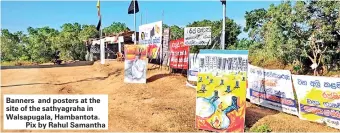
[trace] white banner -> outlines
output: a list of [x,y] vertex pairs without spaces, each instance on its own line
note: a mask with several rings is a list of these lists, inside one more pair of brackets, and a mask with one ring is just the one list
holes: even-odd
[[165,28],[163,34],[163,41],[162,54],[161,58],[163,62],[163,65],[166,66],[168,64],[169,60],[169,55],[170,55],[169,51],[169,47],[170,33],[170,28]]
[[185,27],[184,32],[184,44],[187,45],[210,45],[211,43],[211,27]]
[[163,32],[162,27],[162,21],[158,21],[158,22],[151,23],[139,26],[139,44],[144,45],[157,45],[159,47],[161,45],[162,41],[162,36]]
[[297,96],[299,105],[299,118],[305,120],[313,121],[315,122],[324,123],[329,126],[335,128],[340,129],[340,78],[326,77],[309,76],[299,75],[293,75],[293,81],[294,87],[296,91]]
[[289,70],[270,70],[250,65],[249,64],[248,75],[248,84],[247,95],[249,95],[250,101],[253,103],[266,107],[280,111],[295,115],[298,115],[297,106],[292,86],[291,74]]
[[187,76],[189,81],[197,81],[198,67],[199,69],[198,58],[198,54],[190,53],[189,56],[189,67]]

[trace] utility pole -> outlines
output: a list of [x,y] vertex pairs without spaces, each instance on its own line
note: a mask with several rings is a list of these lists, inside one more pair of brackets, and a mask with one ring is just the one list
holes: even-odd
[[135,37],[134,41],[135,39],[134,44],[135,46],[136,44],[136,40],[137,42],[136,37],[137,39],[136,30],[136,4],[135,0],[134,1],[134,26],[135,32],[134,33]]
[[164,25],[164,9],[162,12],[162,29],[163,31],[161,31],[162,33],[162,41],[161,48],[160,53],[161,51],[160,56],[160,67],[162,71],[163,56],[163,50],[164,38],[163,33],[165,32],[163,32],[164,30],[163,23]]
[[147,11],[145,11],[145,12],[146,21],[145,19],[147,25],[148,22],[147,21]]
[[226,49],[225,48],[225,23],[226,19],[225,21],[226,17],[226,0],[221,0],[223,9],[223,17],[222,32],[221,47],[222,50]]

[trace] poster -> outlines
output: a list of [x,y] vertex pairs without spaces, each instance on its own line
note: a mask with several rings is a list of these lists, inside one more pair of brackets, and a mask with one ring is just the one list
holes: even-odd
[[184,45],[184,39],[182,38],[180,39],[170,41],[170,53],[171,51],[170,66],[171,68],[180,69],[188,69],[188,65],[189,51],[189,46]]
[[188,80],[189,81],[197,81],[198,71],[198,54],[190,53],[189,56],[189,69],[187,74]]
[[184,39],[185,45],[191,45],[189,46],[198,45],[210,45],[211,43],[211,27],[185,27],[184,32]]
[[147,63],[147,56],[146,58],[147,52],[147,46],[145,45],[125,45],[124,49],[125,51],[125,65],[124,82],[129,83],[146,83],[146,79]]
[[200,129],[213,131],[216,132],[244,132],[246,101],[246,91],[247,85],[246,85],[248,66],[248,50],[200,50],[199,59],[199,71],[197,84],[196,115],[196,127]]
[[163,37],[162,50],[162,55],[163,65],[165,66],[167,65],[169,61],[168,58],[169,60],[169,54],[170,56],[169,51],[169,46],[170,28],[165,28],[163,33]]
[[284,112],[295,115],[298,115],[297,103],[294,97],[294,93],[292,85],[291,72],[288,70],[270,70],[261,68],[250,65],[248,65],[248,88],[247,92],[249,95],[250,102],[266,107],[276,110]]
[[297,95],[299,106],[299,118],[305,120],[313,121],[315,122],[324,123],[331,127],[335,128],[340,129],[340,78],[326,77],[307,76],[299,75],[292,75],[295,90]]
[[153,59],[157,58],[157,54],[158,56],[160,49],[161,44],[162,46],[162,38],[163,32],[162,25],[162,21],[158,21],[158,22],[151,23],[139,26],[139,44],[148,46],[147,48],[148,57]]

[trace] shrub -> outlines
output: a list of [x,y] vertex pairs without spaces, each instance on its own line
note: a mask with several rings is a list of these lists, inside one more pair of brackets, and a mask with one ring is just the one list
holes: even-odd
[[266,124],[262,125],[261,125],[252,129],[251,132],[271,132],[272,131],[270,127]]

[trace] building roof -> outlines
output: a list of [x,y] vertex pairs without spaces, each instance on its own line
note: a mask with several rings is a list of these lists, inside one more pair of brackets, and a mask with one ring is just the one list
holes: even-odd
[[[133,44],[132,36],[134,33],[134,31],[124,31],[126,32],[115,33],[107,35],[102,36],[101,39],[103,39],[107,37],[116,37],[123,36],[124,38],[124,43],[130,43],[132,42]],[[99,40],[99,38],[89,38],[88,40],[84,40],[84,42],[91,42],[97,40]],[[138,40],[138,37],[139,33],[137,32],[136,31],[137,37],[136,39]]]

